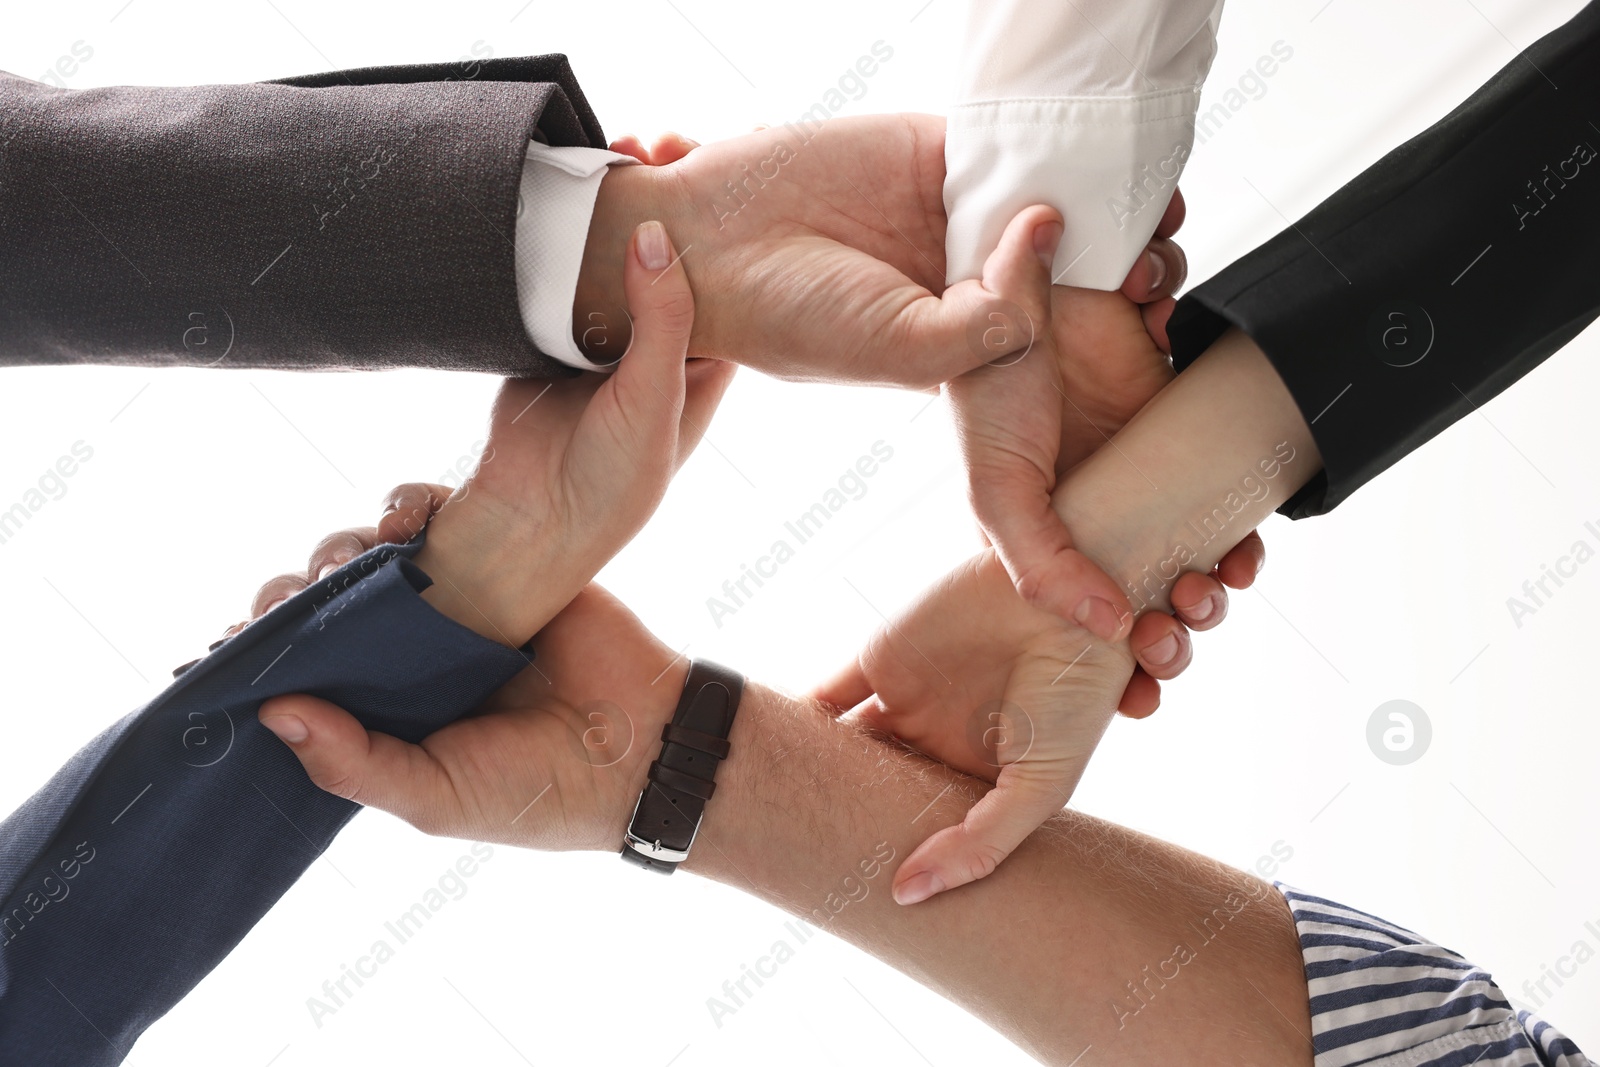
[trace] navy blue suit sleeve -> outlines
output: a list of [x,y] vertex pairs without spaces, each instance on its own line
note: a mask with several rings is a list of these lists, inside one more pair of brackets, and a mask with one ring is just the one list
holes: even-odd
[[418,595],[431,582],[410,559],[421,543],[378,548],[282,604],[182,675],[168,690],[94,739],[0,827],[0,1062],[93,1067],[121,1063],[137,1037],[211,971],[324,850],[360,806],[315,788],[288,747],[258,723],[256,710],[269,697],[296,692],[321,696],[348,709],[368,726],[414,742],[474,708],[528,664],[527,654],[484,639],[438,613]]

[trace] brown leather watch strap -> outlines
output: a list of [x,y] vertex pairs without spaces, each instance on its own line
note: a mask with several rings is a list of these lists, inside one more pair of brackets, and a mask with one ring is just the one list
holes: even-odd
[[688,856],[708,802],[714,794],[717,766],[729,753],[728,737],[742,694],[744,679],[738,673],[706,660],[692,660],[684,690],[671,722],[662,731],[662,751],[651,767],[620,852],[625,861],[668,875]]

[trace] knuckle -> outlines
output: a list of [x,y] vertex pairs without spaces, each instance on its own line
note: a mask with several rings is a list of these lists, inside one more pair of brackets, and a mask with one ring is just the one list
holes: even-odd
[[305,585],[304,576],[292,574],[282,574],[271,579],[259,588],[252,601],[252,616],[258,616],[265,612],[266,608],[277,600],[292,594]]
[[994,872],[1009,852],[994,843],[973,838],[966,857],[967,871],[971,880],[976,881],[985,878]]
[[415,507],[425,501],[428,495],[428,487],[425,483],[417,482],[408,482],[399,485],[390,490],[384,501],[384,506],[388,508]]
[[651,322],[654,332],[661,332],[673,336],[686,334],[691,330],[695,315],[695,307],[692,295],[685,285],[675,290],[671,290],[657,297],[651,309]]
[[348,542],[338,539],[340,535],[330,535],[316,545],[308,558],[306,574],[308,578],[315,580],[320,570],[329,563],[338,561],[348,554]]
[[326,792],[356,803],[361,803],[362,783],[357,775],[347,770],[323,770],[312,776],[313,783]]
[[1019,597],[1029,604],[1037,606],[1047,601],[1057,578],[1037,565],[1023,565],[1017,572],[1014,578],[1014,583]]
[[1025,571],[1016,578],[1015,584],[1019,597],[1029,604],[1036,604],[1041,600],[1045,584],[1035,571]]
[[419,505],[404,505],[386,514],[379,524],[379,536],[387,543],[396,543],[410,540],[427,527],[432,517],[431,513],[426,507]]

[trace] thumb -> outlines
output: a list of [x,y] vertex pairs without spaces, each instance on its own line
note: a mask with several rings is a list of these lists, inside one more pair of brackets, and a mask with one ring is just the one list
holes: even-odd
[[967,334],[970,348],[982,363],[1008,366],[1020,361],[1049,328],[1051,275],[1049,266],[1063,231],[1060,214],[1044,205],[1024,209],[1010,221],[995,249],[985,261],[981,281],[969,280],[948,288],[944,297],[953,310],[968,308]]
[[1073,546],[1069,531],[1051,505],[1050,487],[1037,467],[1020,457],[1007,454],[975,467],[970,474],[970,494],[975,514],[1023,600],[1062,619],[1070,619],[1105,641],[1120,639],[1133,615],[1127,595],[1094,561]]
[[426,831],[428,824],[437,824],[439,814],[458,806],[447,775],[425,750],[385,734],[367,731],[352,715],[328,701],[301,695],[279,697],[265,703],[257,714],[261,724],[285,742],[299,760],[311,781],[322,790],[354,802],[387,811]]
[[1048,327],[1050,296],[1049,263],[1062,232],[1060,215],[1049,207],[1035,206],[1023,210],[1011,220],[985,264],[982,280],[969,278],[950,285],[941,296],[921,299],[909,304],[895,332],[907,366],[916,369],[901,383],[915,387],[946,381],[985,363],[1014,363]]
[[672,463],[685,396],[685,361],[695,313],[694,298],[678,253],[661,222],[648,221],[637,227],[629,244],[624,270],[624,284],[633,330],[631,343],[614,373],[597,394],[599,417],[611,420],[612,438],[633,454],[635,462]]
[[980,339],[987,364],[950,382],[950,395],[969,470],[969,495],[976,516],[1024,601],[1060,617],[1075,621],[1103,639],[1116,640],[1132,611],[1126,594],[1097,565],[1073,547],[1071,536],[1051,505],[1060,435],[1060,388],[1048,344],[1028,362],[1032,345],[1050,330],[1051,291],[1049,262],[1062,232],[1060,215],[1047,207],[1032,207],[1016,215],[986,262],[981,289],[990,296],[968,334]]
[[1059,617],[1075,621],[1103,639],[1116,640],[1131,613],[1131,603],[1117,583],[1074,546],[1070,532],[1052,506],[1055,457],[1060,435],[1059,404],[1043,361],[1051,356],[1040,352],[1032,365],[983,367],[959,377],[947,386],[967,469],[968,495],[975,518],[1024,601]]
[[1019,307],[1033,319],[1037,331],[1047,329],[1050,312],[1051,263],[1063,232],[1062,216],[1052,208],[1037,205],[1023,210],[1008,223],[996,248],[986,259],[982,275],[982,287],[992,295]]
[[1022,842],[1064,806],[1083,769],[1081,762],[1065,782],[1041,775],[1026,764],[1012,764],[1001,769],[995,788],[979,800],[968,812],[962,823],[939,830],[917,847],[896,872],[893,888],[894,901],[903,905],[916,904],[937,894],[983,878],[993,872]]

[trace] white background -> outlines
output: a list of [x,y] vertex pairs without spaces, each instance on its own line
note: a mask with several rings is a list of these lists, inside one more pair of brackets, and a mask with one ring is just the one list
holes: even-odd
[[[1600,519],[1590,444],[1600,338],[1592,328],[1537,372],[1322,520],[1268,523],[1269,563],[1258,592],[1238,595],[1225,629],[1199,638],[1197,662],[1152,721],[1116,723],[1076,797],[1081,808],[1246,867],[1281,841],[1294,851],[1279,877],[1414,927],[1491,969],[1513,997],[1581,940],[1600,951],[1594,779],[1600,736],[1590,692],[1600,561],[1585,568],[1519,629],[1505,602]],[[469,847],[423,837],[382,813],[363,814],[231,957],[134,1049],[132,1064],[619,1063],[699,1064],[1031,1062],[973,1018],[831,937],[813,939],[735,1016],[714,1027],[704,1001],[782,935],[782,915],[731,890],[685,877],[643,885],[611,856],[546,856],[500,848],[455,900],[319,1030],[305,1004]],[[0,553],[6,695],[0,731],[0,811],[17,805],[85,740],[137,704],[241,615],[260,581],[298,565],[323,532],[369,522],[392,483],[439,476],[479,439],[493,380],[415,372],[357,376],[87,368],[0,372],[0,507],[8,507],[80,439],[94,456]],[[7,7],[0,68],[36,78],[81,39],[94,49],[70,85],[244,81],[340,67],[566,51],[609,135],[677,129],[707,140],[800,115],[879,39],[895,51],[849,111],[941,110],[961,24],[958,0],[752,2],[459,2],[444,4],[98,2]],[[666,641],[798,690],[832,670],[888,611],[974,547],[943,406],[919,395],[782,385],[744,373],[652,526],[602,576]],[[1422,129],[1580,5],[1572,0],[1231,0],[1206,106],[1281,39],[1295,54],[1195,156],[1184,181],[1191,217],[1183,236],[1198,280],[1276,232],[1402,139]],[[703,603],[880,438],[895,450],[868,488],[720,630]],[[1432,748],[1410,767],[1380,763],[1364,739],[1372,709],[1396,697],[1417,702],[1433,722]],[[1540,1009],[1581,1044],[1600,1049],[1600,962],[1588,962]],[[666,971],[641,962],[645,913],[659,908],[696,933],[697,951]]]

